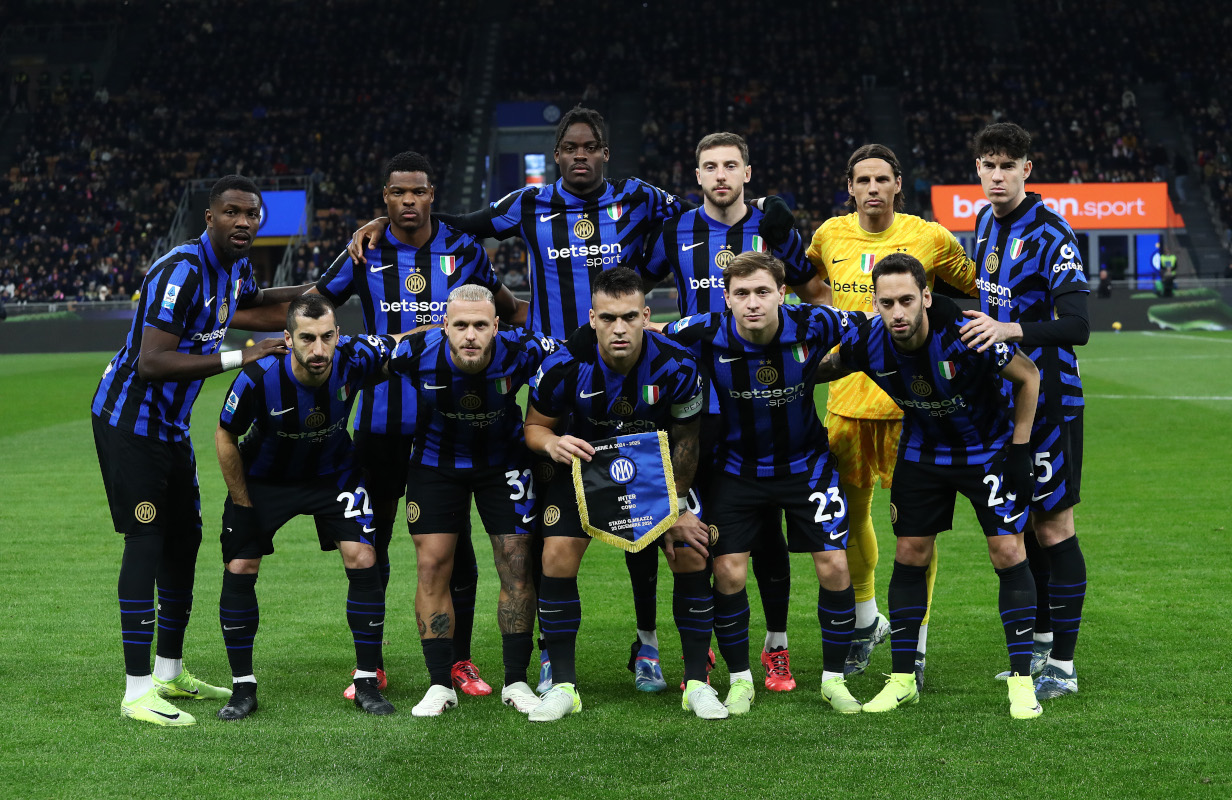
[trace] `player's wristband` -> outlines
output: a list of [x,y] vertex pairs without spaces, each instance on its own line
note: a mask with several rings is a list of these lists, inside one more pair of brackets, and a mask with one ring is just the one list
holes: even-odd
[[677,505],[678,513],[681,517],[689,510],[688,505],[688,496],[677,496]]
[[222,369],[224,372],[240,368],[243,363],[243,351],[235,350],[220,353]]

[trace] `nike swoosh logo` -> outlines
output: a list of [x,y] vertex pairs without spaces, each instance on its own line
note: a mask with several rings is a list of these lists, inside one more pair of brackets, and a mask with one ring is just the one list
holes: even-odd
[[721,363],[729,363],[740,359],[742,357],[736,356],[738,357],[728,357],[720,356],[718,360],[720,364]]
[[177,720],[181,717],[179,712],[173,715],[165,713],[149,707],[142,707],[148,711],[169,720]]
[[900,633],[906,630],[904,629],[906,628],[900,628],[898,629],[891,629],[891,634]]
[[540,222],[546,222],[558,216],[559,216],[560,212],[559,212],[548,215],[543,215],[541,214],[539,218]]
[[831,541],[837,540],[845,535],[841,532],[836,532],[829,535]]
[[585,399],[599,395],[604,393],[604,390],[601,390],[593,392],[584,392],[579,394],[579,398]]
[[291,407],[276,411],[271,410],[270,415],[273,416],[280,416],[294,410],[295,407]]
[[522,524],[528,524],[534,521],[534,514],[528,516],[523,514],[522,519]]
[[243,628],[245,626],[225,626],[224,624],[223,629],[225,631],[234,630]]
[[425,383],[422,387],[426,390],[438,390],[447,388],[447,385],[431,385]]
[[985,237],[977,239],[976,243],[978,244],[983,242],[987,240],[988,237]]
[[897,697],[896,702],[901,702],[907,698],[910,694],[911,693],[908,693],[901,696]]
[[689,610],[692,613],[704,613],[712,611],[714,607],[713,606],[703,609],[698,609],[690,607]]
[[1047,493],[1040,495],[1031,497],[1033,501],[1041,500],[1049,496],[1055,492],[1054,490]]
[[700,242],[689,245],[681,245],[681,251],[686,252],[691,250],[706,243],[704,242]]
[[1025,514],[1025,511],[1017,514],[1012,517],[1008,516],[1003,516],[1003,522],[1008,524],[1013,522]]
[[365,526],[361,526],[364,533],[370,533],[375,532],[376,529]]
[[786,581],[790,579],[790,575],[785,575],[781,576],[777,576],[770,579],[770,582],[781,582]]
[[885,372],[877,371],[876,374],[879,377],[883,377],[895,374],[897,373],[897,369],[892,371]]
[[384,622],[373,622],[371,621],[367,624],[371,627],[379,627],[384,625]]
[[848,622],[854,622],[855,618],[853,617],[848,619],[842,620],[832,620],[832,625],[840,625],[845,624]]
[[540,609],[539,613],[542,614],[561,613],[562,609],[548,610]]
[[1033,630],[1033,627],[1029,627],[1025,629],[1016,630],[1015,635],[1021,636],[1022,635]]
[[216,297],[217,296],[212,296],[208,298],[207,298],[204,305],[208,306],[212,304]]
[[231,527],[227,527],[226,529],[228,533],[229,533],[233,532],[233,528]]
[[718,628],[732,627],[737,623],[733,622],[732,623],[720,624],[716,623],[715,627]]
[[1049,606],[1050,610],[1056,610],[1064,608],[1064,606],[1051,605]]
[[846,260],[848,260],[848,258],[842,258],[840,259],[834,259],[833,258],[832,263],[836,264]]
[[395,267],[396,263],[394,264],[389,264],[383,265],[379,267],[375,266],[370,266],[369,269],[371,273],[374,273],[382,271],[391,267]]
[[156,621],[156,619],[151,619],[147,620],[142,620],[140,624],[145,625],[150,624],[154,624]]

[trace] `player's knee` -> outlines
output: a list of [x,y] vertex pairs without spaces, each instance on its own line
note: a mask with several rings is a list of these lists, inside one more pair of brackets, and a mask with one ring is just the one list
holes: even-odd
[[1036,514],[1033,520],[1036,539],[1042,547],[1050,547],[1075,536],[1072,508],[1053,514]]
[[258,573],[261,560],[260,558],[252,559],[244,559],[236,558],[226,563],[226,570],[233,574],[245,575]]
[[839,591],[847,588],[851,583],[850,575],[845,551],[838,550],[814,552],[813,557],[816,571],[820,584],[826,589],[832,591]]
[[1026,558],[1025,549],[1020,537],[1008,535],[988,537],[988,546],[990,559],[995,569],[1004,569],[1020,563]]
[[674,560],[668,562],[673,573],[692,573],[704,570],[706,566],[706,559],[694,549],[676,546],[674,550]]
[[724,594],[733,594],[742,590],[745,586],[747,578],[747,553],[743,559],[738,553],[726,556],[721,556],[715,559],[714,566],[715,589]]
[[933,545],[933,537],[898,537],[896,544],[895,561],[910,566],[927,566],[932,559]]
[[375,565],[376,561],[375,547],[359,543],[340,542],[339,545],[345,568],[350,569],[366,569]]

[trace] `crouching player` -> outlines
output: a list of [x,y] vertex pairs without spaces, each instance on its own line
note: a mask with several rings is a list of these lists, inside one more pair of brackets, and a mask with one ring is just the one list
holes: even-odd
[[[540,626],[552,657],[553,685],[529,720],[550,722],[580,711],[582,706],[576,687],[575,651],[581,611],[577,579],[582,558],[591,539],[582,528],[569,466],[574,457],[589,461],[595,450],[588,442],[622,434],[667,430],[678,499],[683,505],[697,468],[703,392],[696,364],[690,355],[657,334],[644,331],[650,316],[639,276],[629,268],[619,267],[602,272],[593,281],[589,317],[594,339],[572,338],[569,347],[548,359],[532,383],[526,430],[527,446],[555,461],[553,478],[546,485],[541,530],[544,540],[539,606]],[[683,508],[681,517],[663,536],[674,578],[673,610],[681,638],[685,667],[684,708],[705,719],[726,718],[727,712],[706,680],[713,613],[707,555],[708,531],[694,513]],[[650,646],[658,657],[657,637]],[[690,544],[688,548],[675,548],[675,542]]]
[[515,396],[537,371],[546,356],[556,350],[556,341],[522,330],[498,332],[496,304],[491,290],[475,283],[454,288],[448,296],[443,329],[436,328],[411,335],[400,343],[389,363],[390,379],[410,382],[419,398],[419,412],[407,476],[407,523],[417,553],[416,619],[431,685],[411,713],[418,717],[436,716],[457,705],[457,695],[451,681],[456,618],[449,587],[459,536],[469,536],[471,494],[491,541],[500,585],[498,611],[505,675],[501,701],[523,713],[530,713],[540,702],[525,680],[531,657],[535,599],[530,567],[530,535],[534,518],[530,455],[523,443],[521,410]]
[[[845,334],[839,350],[828,355],[817,375],[820,381],[830,380],[857,370],[865,373],[905,411],[891,495],[891,520],[897,540],[888,601],[893,672],[882,691],[862,708],[866,712],[885,712],[920,700],[913,669],[920,626],[927,604],[927,571],[937,533],[951,529],[956,492],[969,498],[985,534],[990,558],[1000,581],[999,608],[1010,659],[1009,699],[1012,718],[1025,719],[1041,715],[1029,673],[1034,625],[1035,587],[1025,555],[1023,536],[1033,483],[1030,440],[1040,381],[1038,369],[1015,345],[998,344],[982,353],[967,347],[960,335],[966,320],[951,300],[931,296],[922,264],[911,255],[896,252],[873,267],[874,303],[880,317]],[[1013,408],[1000,390],[1005,378],[1013,386]]]
[[356,650],[355,705],[369,713],[383,716],[396,710],[376,689],[385,614],[384,592],[375,559],[371,504],[354,460],[351,440],[346,428],[354,400],[362,385],[380,375],[397,341],[393,336],[339,337],[333,304],[318,294],[303,294],[290,302],[284,336],[290,355],[268,355],[247,366],[232,383],[214,439],[227,490],[221,538],[224,572],[219,608],[220,623],[233,677],[232,698],[217,714],[221,720],[241,720],[257,709],[257,683],[253,671],[253,646],[260,616],[255,588],[262,557],[274,552],[272,537],[287,521],[300,514],[313,515],[322,550],[340,549],[349,585],[345,611]]

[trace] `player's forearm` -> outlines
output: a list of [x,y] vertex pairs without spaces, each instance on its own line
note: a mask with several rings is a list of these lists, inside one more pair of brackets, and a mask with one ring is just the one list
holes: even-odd
[[824,282],[819,274],[815,274],[806,284],[792,288],[802,302],[814,305],[832,305],[832,292],[830,286]]
[[559,438],[551,428],[544,425],[527,422],[524,427],[525,436],[527,447],[533,452],[550,456],[549,447],[555,440]]
[[143,380],[163,382],[201,379],[210,377],[226,371],[222,360],[223,354],[200,355],[184,353],[178,351],[154,350],[142,352],[138,359],[138,374]]
[[310,283],[301,285],[264,288],[259,291],[257,301],[254,306],[276,305],[286,303],[303,294],[313,288],[315,284]]
[[[437,213],[433,215],[439,220],[453,228],[477,237],[486,238],[506,238],[497,236],[497,232],[492,222],[489,209],[485,208],[465,214],[453,214]],[[510,237],[515,232],[510,232]]]
[[1012,440],[1013,444],[1024,444],[1029,442],[1037,410],[1040,379],[1038,368],[1032,360],[1019,351],[1002,375],[1010,379],[1014,388],[1013,394],[1014,404],[1013,410],[1014,428]]
[[241,506],[251,506],[252,504],[248,494],[242,459],[238,446],[237,437],[220,426],[216,430],[215,439],[216,449],[221,471],[233,504]]
[[1020,327],[1022,332],[1021,343],[1023,347],[1031,348],[1043,346],[1084,346],[1089,340],[1090,327],[1087,306],[1087,292],[1071,292],[1058,297],[1055,302],[1056,319],[1024,323]]
[[232,327],[237,329],[258,332],[277,332],[285,330],[287,312],[289,308],[290,300],[280,303],[266,304],[244,309],[237,310],[232,321]]
[[819,383],[830,382],[845,377],[854,371],[844,366],[837,352],[832,352],[823,357],[815,373],[815,380]]

